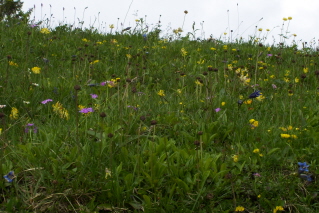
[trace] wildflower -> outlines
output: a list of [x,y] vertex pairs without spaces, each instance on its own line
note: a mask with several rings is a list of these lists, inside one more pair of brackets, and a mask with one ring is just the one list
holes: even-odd
[[0,108],[5,108],[7,106],[5,105],[0,105]]
[[255,149],[254,148],[253,153],[259,153],[260,150],[259,149]]
[[253,173],[253,176],[257,177],[261,177],[262,176],[258,173]]
[[44,34],[48,34],[51,33],[49,29],[47,28],[42,28],[40,31],[40,33]]
[[272,88],[275,89],[277,89],[277,86],[274,84],[272,84]]
[[23,101],[24,104],[30,104],[30,102],[28,101]]
[[91,108],[84,108],[82,109],[78,112],[86,114],[92,112],[93,112],[95,111]]
[[33,86],[38,86],[40,85],[36,83],[32,83]]
[[222,108],[217,108],[216,107],[215,112],[219,112],[221,109]]
[[83,42],[87,42],[89,41],[85,38],[83,38],[82,40]]
[[234,163],[238,162],[238,155],[233,155],[232,157],[234,162],[236,162]]
[[295,79],[295,83],[298,83],[299,82],[299,78],[297,76]]
[[291,137],[290,134],[280,134],[281,136],[281,138],[290,138]]
[[298,162],[299,168],[298,170],[299,174],[305,172],[309,172],[309,169],[308,169],[310,165],[306,165],[308,164],[306,162],[302,163],[303,162]]
[[10,118],[13,119],[17,119],[18,117],[18,109],[14,107],[13,106],[11,111]]
[[287,21],[288,19],[287,18],[283,18],[283,21]]
[[197,79],[195,82],[197,85],[202,86],[203,86],[203,83],[200,83],[202,82]]
[[107,168],[105,168],[105,174],[106,172],[105,177],[105,179],[108,179],[109,175],[111,178],[111,171]]
[[249,95],[249,99],[250,97],[252,99],[257,97],[261,95],[262,93],[259,92],[261,91],[256,91]]
[[49,102],[52,102],[54,100],[50,99],[47,99],[43,101],[40,103],[45,104]]
[[222,102],[221,105],[223,106],[227,103],[224,102]]
[[177,93],[181,94],[182,93],[181,89],[177,89]]
[[251,128],[252,129],[256,128],[257,126],[258,128],[259,122],[253,119],[250,119],[249,121]]
[[114,24],[112,24],[108,26],[110,27],[108,28],[113,29],[114,28]]
[[41,68],[39,67],[34,67],[30,70],[35,74],[40,74]]
[[95,94],[90,94],[93,99],[95,99],[99,96]]
[[92,62],[90,62],[91,65],[99,62],[99,60],[95,60]]
[[292,20],[292,17],[288,17],[288,20]]
[[181,52],[181,53],[184,58],[187,54],[187,52],[184,47],[183,49],[182,47]]
[[165,96],[164,90],[161,90],[157,93],[159,96],[163,96],[161,97]]
[[33,128],[31,128],[35,134],[36,132],[37,134],[37,128],[33,123],[29,123],[26,125],[25,132],[26,133],[28,133],[30,129],[31,126]]
[[235,212],[243,212],[245,210],[244,207],[240,206],[237,206],[235,210]]
[[246,100],[245,99],[244,104],[249,105],[252,103],[252,100]]
[[256,100],[261,101],[262,101],[266,98],[262,95],[261,95],[257,97]]
[[261,198],[261,195],[260,194],[256,197]]
[[303,72],[306,73],[308,73],[308,68],[303,68]]
[[101,82],[100,84],[101,86],[105,86],[107,82]]
[[261,32],[261,31],[264,29],[260,28],[257,30]]
[[11,183],[15,177],[14,172],[15,171],[10,171],[8,174],[3,176],[5,180],[9,183]]
[[313,181],[312,175],[306,174],[300,174],[299,176],[300,178],[305,180],[309,182]]
[[53,111],[57,114],[59,114],[60,118],[63,118],[67,120],[69,119],[69,114],[68,112],[63,106],[60,102],[58,102],[52,105],[53,109]]
[[12,61],[9,61],[9,65],[11,66],[18,67],[18,64]]
[[273,213],[276,213],[278,211],[284,211],[283,207],[281,206],[276,206],[276,207],[273,211]]
[[209,49],[215,51],[216,49],[217,48],[212,47]]

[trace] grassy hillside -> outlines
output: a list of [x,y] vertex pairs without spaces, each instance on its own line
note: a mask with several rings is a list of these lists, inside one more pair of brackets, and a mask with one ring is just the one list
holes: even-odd
[[0,79],[1,104],[0,109],[0,147],[1,157],[0,172],[3,178],[0,182],[0,210],[10,212],[220,212],[317,212],[319,198],[316,177],[319,173],[317,161],[319,148],[318,120],[319,81],[318,52],[309,48],[297,49],[295,45],[284,42],[271,46],[266,46],[261,38],[253,37],[248,41],[239,40],[227,42],[216,39],[196,40],[179,36],[179,31],[172,32],[172,40],[159,38],[157,31],[145,32],[143,27],[103,35],[94,30],[75,29],[65,25],[50,29],[13,20],[0,23],[1,34]]

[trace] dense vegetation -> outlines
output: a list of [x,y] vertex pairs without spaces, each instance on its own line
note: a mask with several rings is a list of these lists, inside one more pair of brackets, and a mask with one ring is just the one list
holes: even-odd
[[4,178],[0,182],[0,210],[10,212],[208,212],[280,212],[317,212],[319,198],[316,177],[319,173],[318,167],[319,85],[318,51],[305,47],[299,50],[295,44],[287,44],[284,39],[276,45],[266,46],[261,38],[253,37],[248,41],[239,40],[228,42],[217,39],[197,40],[179,36],[180,30],[176,30],[172,40],[160,38],[157,29],[146,32],[142,20],[138,20],[136,28],[104,35],[94,30],[83,30],[64,25],[51,29],[15,19],[0,22],[1,68],[0,145],[1,159],[0,172]]

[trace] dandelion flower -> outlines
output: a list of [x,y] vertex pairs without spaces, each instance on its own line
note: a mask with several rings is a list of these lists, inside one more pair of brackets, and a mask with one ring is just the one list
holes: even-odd
[[244,207],[240,206],[237,206],[235,210],[235,212],[243,212],[245,210]]
[[34,67],[30,70],[35,74],[40,74],[41,68],[39,67]]
[[165,96],[164,90],[161,90],[157,93],[159,96],[163,96],[161,97]]

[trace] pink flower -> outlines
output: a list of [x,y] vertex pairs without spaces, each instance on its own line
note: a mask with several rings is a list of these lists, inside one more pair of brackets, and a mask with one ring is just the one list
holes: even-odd
[[222,108],[217,108],[216,107],[215,112],[219,112],[221,109]]
[[93,99],[97,98],[99,96],[95,94],[90,94]]
[[275,89],[278,87],[274,84],[272,84],[272,88]]
[[84,108],[82,109],[78,112],[86,114],[90,112],[94,112],[95,111],[91,108]]
[[49,102],[52,102],[54,100],[50,99],[47,99],[43,101],[40,103],[45,104]]

